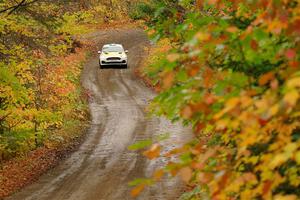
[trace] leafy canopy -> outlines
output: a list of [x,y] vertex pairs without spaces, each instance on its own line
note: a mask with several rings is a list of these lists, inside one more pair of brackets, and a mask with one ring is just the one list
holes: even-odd
[[[269,1],[259,0],[249,1],[227,0],[196,0],[173,1],[151,0],[136,9],[142,13],[138,16],[145,20],[149,28],[148,32],[154,41],[162,41],[166,39],[170,41],[170,46],[157,46],[164,50],[144,71],[145,76],[149,77],[161,92],[153,101],[151,107],[153,113],[166,116],[174,121],[182,120],[184,124],[190,124],[194,127],[195,135],[193,141],[182,148],[174,150],[163,156],[171,157],[180,155],[181,162],[168,164],[163,173],[178,174],[192,187],[191,192],[183,195],[182,199],[200,199],[209,197],[216,199],[300,199],[300,159],[299,114],[300,82],[299,59],[300,45],[300,3],[294,0],[277,0]],[[156,146],[149,148],[146,155],[158,155]]]

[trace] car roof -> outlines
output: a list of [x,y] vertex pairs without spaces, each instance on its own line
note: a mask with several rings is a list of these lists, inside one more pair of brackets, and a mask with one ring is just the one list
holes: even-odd
[[120,44],[106,44],[102,47],[113,47],[115,46],[124,47]]

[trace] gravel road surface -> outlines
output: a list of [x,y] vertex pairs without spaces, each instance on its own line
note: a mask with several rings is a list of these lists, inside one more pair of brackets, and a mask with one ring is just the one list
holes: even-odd
[[[150,176],[157,167],[161,166],[166,162],[163,158],[151,161],[144,158],[140,153],[127,150],[128,146],[136,141],[156,137],[167,132],[172,133],[170,139],[164,141],[171,148],[181,144],[191,131],[187,128],[183,128],[180,124],[173,124],[162,118],[150,118],[145,112],[146,105],[156,95],[148,88],[134,74],[134,69],[139,66],[146,55],[144,48],[150,44],[143,31],[138,29],[118,29],[95,32],[87,35],[83,38],[93,42],[100,48],[104,43],[121,43],[129,51],[129,69],[99,69],[98,60],[98,55],[92,56],[86,64],[82,73],[82,84],[92,94],[89,103],[92,118],[88,135],[80,148],[66,159],[58,166],[44,175],[35,183],[9,198],[11,200],[131,200],[128,182],[138,178]],[[179,180],[175,178],[170,179],[164,178],[161,182],[145,190],[137,199],[144,200],[170,200],[177,199],[182,188]]]

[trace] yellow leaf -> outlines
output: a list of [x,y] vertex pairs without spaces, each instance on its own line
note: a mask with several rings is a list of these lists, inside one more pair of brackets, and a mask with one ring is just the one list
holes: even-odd
[[300,87],[300,77],[296,77],[298,78],[294,78],[288,81],[287,84],[287,85],[289,88]]
[[242,96],[241,99],[241,106],[242,108],[246,108],[250,106],[252,104],[253,100],[253,99],[248,96]]
[[236,97],[234,98],[232,98],[228,100],[225,104],[225,105],[224,109],[219,112],[218,113],[214,115],[214,119],[217,120],[221,118],[225,114],[234,108],[240,103],[240,99]]
[[219,130],[224,130],[228,125],[230,121],[228,120],[230,119],[220,119],[222,120],[218,120],[216,123],[216,129]]
[[232,109],[238,105],[239,102],[240,104],[240,99],[236,97],[237,98],[232,98],[227,101],[225,107],[225,109],[227,112]]
[[277,114],[279,110],[279,106],[280,105],[276,104],[274,105],[270,108],[270,112],[269,110],[271,116],[273,116]]
[[210,39],[211,35],[207,33],[199,32],[195,35],[196,39],[198,39],[200,41],[206,41]]
[[272,161],[271,161],[269,165],[271,169],[273,169],[279,166],[285,162],[285,161],[289,159],[287,155],[281,153],[281,154],[276,155]]
[[187,183],[191,180],[192,176],[192,169],[189,167],[186,167],[182,168],[179,172],[180,176],[183,181]]
[[295,195],[276,195],[274,198],[274,200],[297,200],[297,196]]
[[297,151],[295,155],[295,159],[298,164],[300,165],[300,151]]
[[289,143],[289,144],[285,146],[284,151],[285,149],[285,153],[287,153],[289,155],[293,154],[297,149],[298,147],[299,146],[295,143]]
[[272,179],[274,175],[272,170],[266,169],[264,168],[261,173],[261,179],[262,181],[271,180]]
[[289,91],[289,92],[285,94],[283,101],[284,99],[284,103],[285,102],[291,106],[295,106],[299,98],[299,92],[296,90],[293,90]]

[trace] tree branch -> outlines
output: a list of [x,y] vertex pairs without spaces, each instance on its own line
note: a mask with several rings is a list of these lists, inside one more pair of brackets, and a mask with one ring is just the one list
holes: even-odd
[[10,112],[5,115],[0,117],[0,121],[4,121],[11,113],[12,115],[12,112]]
[[6,8],[2,10],[0,10],[0,14],[9,11],[8,15],[12,14],[12,13],[21,7],[24,7],[36,2],[40,0],[33,0],[29,2],[26,2],[26,0],[23,0],[21,1],[17,4],[13,6]]

